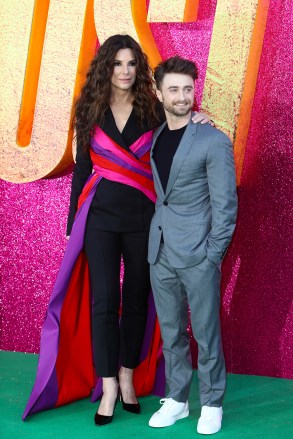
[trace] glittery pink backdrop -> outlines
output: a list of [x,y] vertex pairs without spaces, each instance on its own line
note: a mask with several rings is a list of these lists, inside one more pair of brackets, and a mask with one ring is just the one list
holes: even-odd
[[229,255],[225,261],[223,285],[223,323],[225,351],[228,367],[231,372],[293,378],[293,325],[292,312],[293,282],[292,259],[292,178],[293,174],[292,157],[292,61],[293,45],[288,36],[292,27],[292,1],[288,0],[278,1],[274,0],[270,5],[250,129],[239,193],[239,211],[237,227]]
[[[292,296],[292,256],[289,260],[289,248],[291,244],[290,223],[289,188],[292,171],[289,166],[291,115],[289,76],[289,45],[287,35],[290,24],[292,4],[290,0],[271,0],[252,118],[239,194],[239,211],[237,227],[231,247],[223,265],[222,314],[224,347],[228,368],[230,372],[287,377],[293,377],[293,363],[292,352],[293,324],[289,318]],[[66,243],[64,238],[70,188],[71,169],[65,175],[20,185],[0,181],[1,204],[0,208],[1,284],[1,349],[31,352],[38,352],[41,324]],[[196,61],[200,70],[197,94],[197,101],[200,106],[216,3],[216,0],[201,0],[199,9],[198,22],[189,24],[156,23],[150,26],[163,59],[177,53]],[[197,349],[193,343],[193,354]]]
[[69,201],[71,174],[71,168],[67,174],[56,178],[39,180],[35,182],[23,184],[13,184],[0,180],[0,197],[1,201],[0,214],[0,241],[1,251],[0,255],[1,281],[1,349],[29,352],[38,352],[39,348],[40,329],[45,315],[47,305],[66,245],[65,235],[67,214]]

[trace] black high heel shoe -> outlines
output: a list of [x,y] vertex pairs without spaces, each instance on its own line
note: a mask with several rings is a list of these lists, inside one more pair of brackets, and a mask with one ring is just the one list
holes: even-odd
[[111,423],[113,419],[114,413],[119,395],[119,388],[116,400],[114,406],[113,410],[113,414],[110,416],[102,415],[97,412],[95,413],[94,420],[96,426],[102,426]]
[[109,416],[101,415],[96,412],[94,417],[94,421],[96,426],[102,426],[111,423],[113,419],[113,415],[111,416]]
[[127,411],[134,414],[140,414],[141,412],[141,407],[139,402],[133,404],[129,403],[125,403],[122,396],[121,389],[120,390],[120,397],[122,404],[123,410]]

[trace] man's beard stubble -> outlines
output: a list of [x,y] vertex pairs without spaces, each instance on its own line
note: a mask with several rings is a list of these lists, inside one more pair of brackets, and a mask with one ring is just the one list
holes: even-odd
[[193,105],[191,102],[192,101],[184,101],[188,106],[185,108],[177,108],[174,106],[178,103],[184,103],[180,101],[173,102],[172,105],[166,105],[163,99],[162,103],[165,110],[170,113],[176,116],[182,117],[187,115],[188,114],[189,114],[192,109]]

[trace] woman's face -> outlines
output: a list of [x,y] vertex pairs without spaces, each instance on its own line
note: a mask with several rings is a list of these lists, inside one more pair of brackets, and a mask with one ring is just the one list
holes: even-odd
[[125,48],[126,49],[121,49],[117,52],[115,57],[114,64],[113,73],[111,79],[112,89],[128,90],[132,88],[136,78],[136,67],[137,63],[134,55],[131,49]]

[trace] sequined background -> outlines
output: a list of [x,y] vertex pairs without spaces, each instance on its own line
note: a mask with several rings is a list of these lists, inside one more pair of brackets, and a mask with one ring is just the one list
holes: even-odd
[[[292,108],[289,72],[291,48],[288,33],[292,19],[292,2],[288,0],[271,0],[270,3],[250,126],[239,190],[239,213],[236,231],[228,254],[223,265],[222,300],[222,320],[224,347],[228,371],[232,372],[293,378],[293,340],[292,307],[292,215],[290,204],[292,169],[290,159],[292,152],[291,116]],[[61,175],[29,183],[15,184],[0,180],[1,312],[1,349],[38,353],[41,327],[49,298],[66,243],[64,237],[72,171],[71,167]],[[200,71],[196,101],[201,105],[208,54],[217,2],[213,0],[201,0],[199,6],[197,23],[152,23],[151,29],[162,58],[178,53],[196,61]],[[195,359],[196,347],[193,341],[192,348]]]
[[292,26],[292,2],[274,0],[270,5],[250,128],[239,192],[239,211],[237,227],[229,254],[225,261],[223,281],[223,309],[222,318],[224,333],[225,352],[230,371],[249,374],[293,377],[293,325],[292,312],[293,284],[292,261],[292,178],[293,174],[292,97],[292,36],[289,31]]

